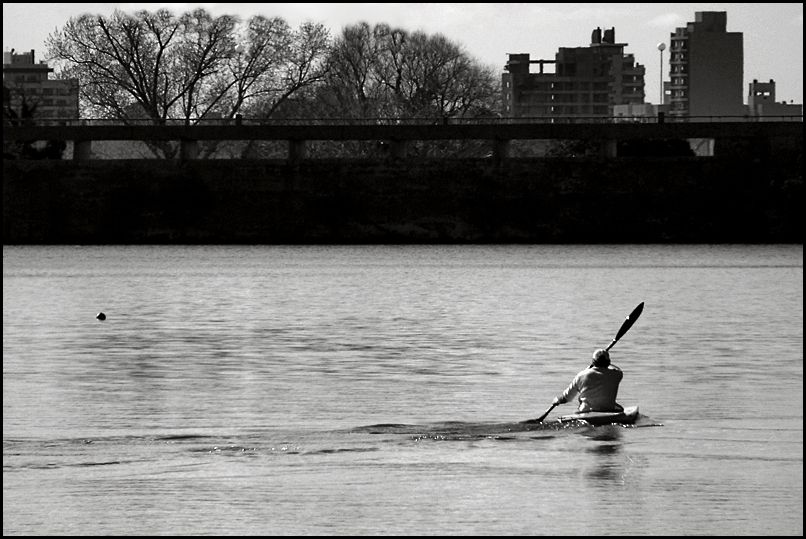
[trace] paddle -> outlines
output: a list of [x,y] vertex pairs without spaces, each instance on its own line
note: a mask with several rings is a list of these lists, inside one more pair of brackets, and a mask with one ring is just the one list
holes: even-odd
[[609,351],[633,325],[642,312],[644,306],[644,302],[641,302],[626,318],[613,341],[609,344],[605,350]]
[[[627,317],[621,326],[612,342],[607,346],[606,350],[609,351],[633,325],[642,312],[644,306],[644,302],[641,302]],[[552,404],[546,412],[538,418],[529,422],[541,423],[558,404]]]

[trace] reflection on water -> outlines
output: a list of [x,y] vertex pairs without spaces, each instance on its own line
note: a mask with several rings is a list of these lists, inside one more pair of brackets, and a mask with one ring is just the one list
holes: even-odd
[[[621,430],[623,427],[616,425],[604,425],[597,428],[585,429],[580,433],[585,437],[598,442],[613,442],[621,440]],[[598,447],[614,447],[611,445],[605,445],[603,444]]]
[[[802,246],[729,246],[4,247],[4,398],[4,534],[220,534],[224,535],[443,534],[647,535],[802,534]],[[610,352],[625,374],[618,400],[647,414],[634,428],[552,424],[558,409],[540,427],[520,422],[539,416],[596,349],[608,344],[628,312],[644,300],[642,317]]]
[[598,427],[583,429],[580,434],[591,441],[592,445],[584,450],[593,455],[594,459],[585,471],[585,478],[596,481],[622,481],[625,473],[627,457],[623,454],[621,440],[621,432],[623,427],[616,425],[606,425]]

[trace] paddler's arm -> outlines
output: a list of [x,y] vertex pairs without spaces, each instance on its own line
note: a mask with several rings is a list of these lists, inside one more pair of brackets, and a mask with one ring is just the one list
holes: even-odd
[[578,395],[579,391],[578,386],[577,388],[578,377],[575,377],[569,385],[560,396],[555,397],[552,404],[555,405],[563,404],[568,402]]

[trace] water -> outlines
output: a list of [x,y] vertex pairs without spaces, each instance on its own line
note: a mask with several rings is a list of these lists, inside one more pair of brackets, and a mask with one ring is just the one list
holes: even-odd
[[[428,534],[507,535],[512,534],[803,535],[803,252],[799,246],[679,246],[9,247],[3,248],[3,532],[8,535],[159,534]],[[614,363],[626,371],[618,401],[640,406],[643,416],[636,426],[517,429],[518,422],[540,416],[596,349],[608,345],[626,316],[643,300],[646,306],[639,320],[611,351]],[[567,405],[554,410],[548,419],[574,410]]]

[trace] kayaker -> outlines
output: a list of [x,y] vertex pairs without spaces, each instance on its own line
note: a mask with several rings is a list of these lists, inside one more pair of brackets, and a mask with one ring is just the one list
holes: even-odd
[[623,411],[623,407],[616,403],[616,399],[619,385],[623,377],[623,372],[616,366],[610,364],[609,351],[602,349],[597,349],[593,354],[593,360],[590,366],[577,374],[562,394],[554,398],[553,405],[563,404],[568,402],[578,395],[579,407],[580,412],[600,411],[604,412]]

